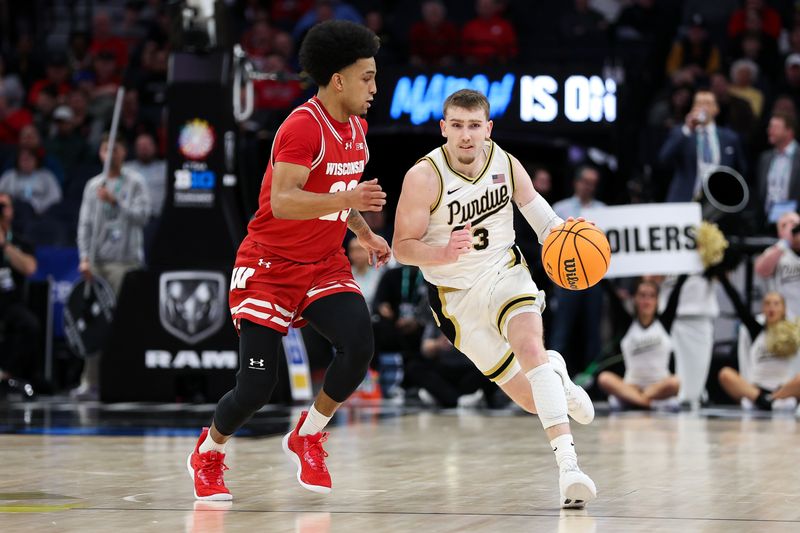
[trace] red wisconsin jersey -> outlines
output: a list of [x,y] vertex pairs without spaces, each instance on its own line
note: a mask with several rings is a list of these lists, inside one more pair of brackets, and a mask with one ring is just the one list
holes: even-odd
[[325,194],[354,189],[358,184],[369,157],[365,135],[367,128],[366,120],[350,115],[348,122],[340,122],[331,117],[318,98],[314,97],[293,110],[278,130],[271,151],[271,157],[263,179],[259,197],[259,208],[248,226],[248,234],[242,245],[254,241],[274,255],[300,263],[318,262],[341,249],[347,226],[348,209],[309,220],[289,220],[275,218],[271,206],[271,193],[273,165],[279,162],[293,163],[310,168],[310,174],[304,187],[306,191]]

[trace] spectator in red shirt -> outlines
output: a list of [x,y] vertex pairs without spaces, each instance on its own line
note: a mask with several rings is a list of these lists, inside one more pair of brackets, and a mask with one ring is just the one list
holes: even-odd
[[272,43],[274,31],[266,21],[258,21],[253,25],[251,29],[244,34],[242,38],[242,43],[243,47],[250,57],[255,57],[264,58],[272,52]]
[[[291,108],[302,95],[303,91],[299,81],[290,79],[282,80],[260,80],[254,82],[254,105],[257,110],[283,110]],[[262,66],[266,71],[287,75],[289,77],[295,74],[281,55],[274,53],[264,59]]]
[[33,118],[29,111],[24,108],[16,107],[12,107],[9,103],[4,90],[0,87],[0,144],[16,145],[18,141],[21,130],[27,125],[32,124]]
[[108,51],[103,51],[94,58],[93,67],[95,76],[94,85],[94,89],[92,92],[92,98],[94,99],[106,96],[115,96],[120,83],[117,67],[113,54]]
[[745,0],[744,6],[733,12],[729,21],[728,28],[728,36],[733,39],[746,30],[747,22],[747,16],[749,12],[755,12],[759,14],[761,19],[761,30],[768,35],[777,40],[780,35],[782,27],[781,19],[777,10],[765,4],[764,0]]
[[43,88],[50,86],[56,88],[58,96],[65,96],[70,92],[71,88],[69,81],[69,74],[68,57],[63,51],[57,50],[53,50],[49,55],[46,62],[45,71],[45,77],[36,81],[31,87],[28,93],[28,103],[30,107],[35,107],[39,98],[39,95]]
[[410,49],[410,64],[417,66],[446,66],[452,64],[458,54],[459,44],[459,33],[455,24],[446,19],[446,8],[440,0],[426,0],[421,5],[422,20],[418,21],[411,27],[409,39]]
[[117,67],[121,70],[128,64],[128,47],[125,40],[112,34],[110,17],[106,11],[100,11],[95,14],[93,21],[92,40],[89,50],[90,54],[94,57],[98,56],[101,52],[109,52],[113,55]]
[[462,51],[465,61],[471,64],[486,64],[490,62],[498,62],[505,63],[517,56],[518,49],[516,32],[510,23],[500,16],[501,6],[497,0],[476,0],[476,10],[478,17],[466,23],[462,31]]

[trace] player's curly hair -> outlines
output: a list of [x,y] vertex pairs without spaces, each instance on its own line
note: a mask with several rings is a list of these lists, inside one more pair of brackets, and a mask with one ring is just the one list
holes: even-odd
[[307,34],[302,43],[299,53],[300,64],[317,85],[324,87],[328,85],[333,74],[363,58],[370,58],[376,55],[380,46],[380,40],[371,30],[362,25],[343,20],[331,20],[315,25]]

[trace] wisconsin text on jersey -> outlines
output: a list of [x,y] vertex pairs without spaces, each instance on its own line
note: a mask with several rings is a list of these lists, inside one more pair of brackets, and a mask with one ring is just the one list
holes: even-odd
[[326,171],[326,175],[334,175],[336,176],[358,174],[363,173],[365,162],[362,160],[357,161],[342,163],[331,162],[327,163]]
[[473,199],[465,204],[461,204],[457,199],[447,204],[449,211],[449,219],[448,224],[451,225],[455,222],[459,224],[464,224],[470,220],[473,225],[479,223],[489,216],[499,211],[509,202],[510,198],[508,186],[504,184],[500,187],[496,189],[487,189],[480,197]]

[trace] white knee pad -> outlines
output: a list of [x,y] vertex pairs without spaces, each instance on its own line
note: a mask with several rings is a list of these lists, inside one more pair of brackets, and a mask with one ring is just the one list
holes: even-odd
[[548,362],[538,366],[527,372],[526,376],[530,382],[538,415],[542,424],[545,429],[559,424],[568,423],[568,409],[562,381],[553,368],[552,364]]

